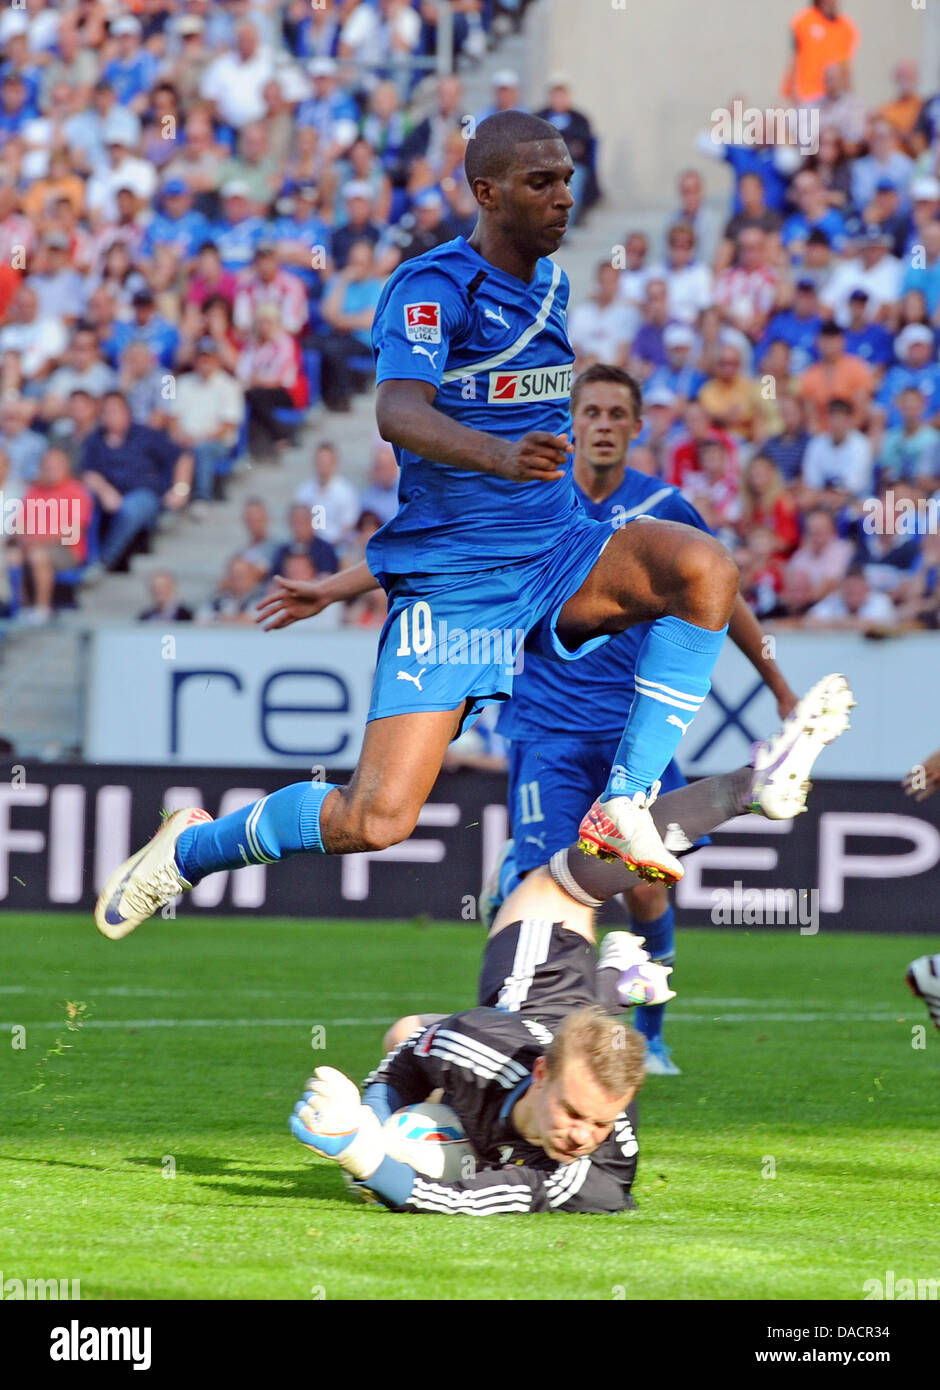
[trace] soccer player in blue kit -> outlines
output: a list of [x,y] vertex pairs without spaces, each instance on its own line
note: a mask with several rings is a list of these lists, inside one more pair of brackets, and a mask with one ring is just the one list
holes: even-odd
[[[349,571],[350,593],[379,581],[389,594],[389,615],[380,639],[372,701],[360,759],[348,786],[297,782],[215,822],[197,807],[174,813],[150,842],[114,871],[97,901],[95,925],[112,940],[124,936],[176,895],[211,873],[307,852],[332,854],[381,849],[407,838],[437,777],[448,743],[483,706],[511,696],[519,633],[527,647],[563,662],[577,660],[636,623],[649,624],[635,663],[636,690],[609,781],[580,824],[580,843],[602,858],[617,860],[648,878],[676,882],[683,867],[664,845],[649,810],[653,789],[710,687],[710,678],[738,593],[738,569],[720,542],[698,530],[660,519],[616,530],[587,516],[575,497],[570,461],[570,383],[573,354],[566,329],[567,279],[550,257],[561,246],[573,201],[569,186],[574,166],[555,127],[524,113],[509,110],[482,121],[467,146],[465,169],[480,211],[475,231],[404,263],[389,279],[376,312],[373,339],[377,363],[377,421],[382,436],[393,443],[401,468],[399,513],[368,543],[366,579]],[[306,614],[287,590],[270,626],[278,626]]]
[[[508,799],[512,837],[491,889],[481,898],[481,913],[487,926],[499,904],[522,878],[576,839],[584,812],[609,778],[624,721],[635,694],[634,667],[648,627],[637,624],[577,663],[565,666],[532,654],[514,681],[512,699],[501,707],[497,728],[510,742]],[[620,368],[598,364],[587,369],[574,383],[571,400],[575,444],[574,477],[576,494],[588,515],[616,529],[649,516],[679,522],[707,531],[705,521],[675,488],[628,467],[628,451],[641,426],[641,389],[635,380]],[[653,960],[668,966],[674,962],[674,914],[665,883],[635,880],[625,896],[633,930],[642,937]],[[731,619],[728,634],[751,661],[775,697],[781,718],[790,714],[798,699],[764,649],[763,636],[751,611],[739,595]],[[637,1008],[634,1025],[647,1041],[646,1069],[657,1074],[678,1073],[663,1040],[664,1003]],[[685,785],[685,778],[672,760],[659,777],[661,794]]]

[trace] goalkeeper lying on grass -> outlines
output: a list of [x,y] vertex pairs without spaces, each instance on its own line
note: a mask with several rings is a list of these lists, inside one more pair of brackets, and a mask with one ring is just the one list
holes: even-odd
[[[634,1099],[644,1077],[643,1037],[608,1012],[636,1002],[660,1002],[671,997],[667,968],[650,963],[639,939],[625,932],[609,933],[598,956],[594,943],[593,910],[576,903],[541,872],[521,883],[499,911],[485,949],[479,991],[481,1006],[455,1015],[402,1019],[386,1039],[398,1043],[366,1081],[362,1098],[353,1082],[333,1068],[319,1067],[291,1120],[292,1133],[317,1154],[333,1159],[386,1205],[397,1210],[478,1215],[554,1210],[601,1214],[629,1209],[638,1151]],[[439,1092],[460,1120],[476,1158],[468,1174],[455,1181],[433,1180],[386,1154],[382,1125],[393,1112]]]
[[[426,1015],[401,1019],[386,1036],[387,1057],[366,1082],[362,1099],[354,1083],[333,1068],[319,1068],[290,1122],[293,1134],[312,1150],[339,1163],[353,1179],[393,1209],[478,1214],[556,1209],[596,1213],[629,1210],[638,1149],[634,1100],[644,1076],[644,1041],[612,1014],[628,1004],[657,1005],[672,997],[667,968],[651,962],[639,938],[622,931],[607,934],[598,957],[594,944],[594,911],[603,901],[630,886],[632,876],[621,863],[605,863],[572,846],[524,879],[499,908],[484,952],[478,1008],[450,1016]],[[829,676],[812,687],[774,739],[757,746],[754,765],[671,792],[656,801],[657,824],[687,847],[730,817],[750,808],[771,816],[794,815],[805,809],[809,770],[822,748],[845,730],[853,697],[843,676]],[[387,1153],[381,1126],[400,1107],[425,1102],[435,1091],[456,1112],[476,1157],[475,1171],[455,1181],[431,1180]]]

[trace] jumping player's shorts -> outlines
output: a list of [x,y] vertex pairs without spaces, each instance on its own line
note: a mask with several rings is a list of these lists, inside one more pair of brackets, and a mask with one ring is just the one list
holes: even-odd
[[[553,854],[577,841],[580,822],[596,798],[604,791],[620,738],[588,741],[582,738],[547,737],[539,741],[513,740],[509,752],[508,802],[516,868],[520,875],[547,863]],[[678,763],[672,760],[662,774],[660,795],[687,785]],[[708,837],[703,837],[696,846],[709,843]]]
[[595,986],[597,951],[584,937],[556,922],[531,920],[510,924],[488,939],[484,952],[478,988],[478,1005],[509,1011],[542,1024],[552,1033],[563,1018],[574,1009],[598,1003]]
[[391,576],[387,585],[389,614],[380,636],[369,720],[410,712],[451,710],[469,701],[463,724],[469,723],[486,705],[511,697],[514,675],[521,671],[526,649],[559,661],[576,660],[610,640],[607,635],[591,638],[571,652],[563,644],[555,631],[562,606],[583,584],[612,534],[609,524],[577,515],[563,541],[539,557],[473,573]]

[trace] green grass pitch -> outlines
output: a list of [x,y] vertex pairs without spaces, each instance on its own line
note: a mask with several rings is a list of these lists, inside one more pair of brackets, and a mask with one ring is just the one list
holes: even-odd
[[930,947],[923,938],[730,931],[679,932],[678,1000],[669,1008],[668,1037],[684,1075],[649,1079],[640,1101],[639,1211],[619,1217],[524,1216],[481,1219],[394,1215],[348,1198],[338,1170],[307,1155],[288,1133],[287,1118],[311,1067],[326,1060],[360,1079],[378,1057],[383,1026],[402,1013],[472,1005],[483,934],[467,925],[375,924],[247,919],[156,921],[117,945],[101,939],[85,916],[7,916],[2,923],[5,968],[0,985],[0,1267],[4,1278],[79,1278],[82,1299],[311,1299],[731,1299],[862,1298],[866,1278],[937,1277],[936,1098],[940,1073],[940,1036],[930,1027],[915,1047],[927,1014],[902,985],[906,962]]

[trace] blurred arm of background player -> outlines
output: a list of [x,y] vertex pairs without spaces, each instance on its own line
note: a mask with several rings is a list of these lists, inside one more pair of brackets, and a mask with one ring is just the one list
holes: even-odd
[[311,580],[289,580],[277,574],[273,581],[278,587],[260,601],[257,607],[257,621],[267,630],[283,628],[295,622],[315,616],[333,603],[347,601],[379,587],[366,562],[362,561],[356,565],[321,579]]
[[789,686],[772,655],[773,645],[772,638],[769,645],[753,613],[741,595],[739,594],[729,622],[728,636],[748,659],[776,699],[778,714],[782,720],[791,712],[797,702],[797,695]]
[[916,765],[906,775],[902,784],[907,794],[919,802],[926,800],[940,787],[940,748],[928,757],[922,765]]

